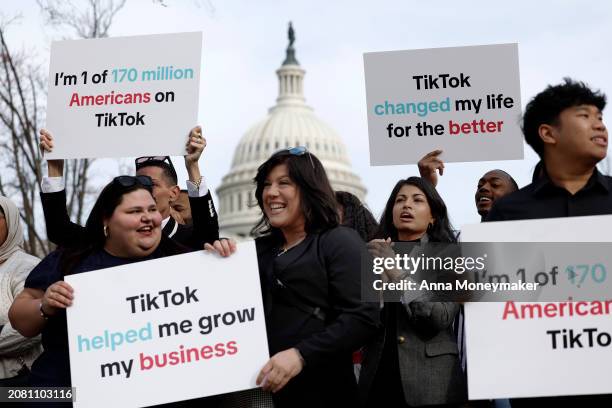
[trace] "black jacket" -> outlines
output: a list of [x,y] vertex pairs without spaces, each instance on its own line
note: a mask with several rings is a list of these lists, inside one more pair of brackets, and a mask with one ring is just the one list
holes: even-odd
[[[320,234],[310,234],[298,245],[279,256],[279,242],[272,237],[260,238],[256,240],[270,352],[271,356],[278,352],[294,347],[298,349],[306,362],[303,371],[289,382],[285,388],[274,395],[275,407],[321,407],[355,406],[357,395],[356,383],[353,371],[352,353],[371,340],[376,333],[379,325],[378,306],[361,302],[360,279],[361,255],[366,252],[365,245],[355,231],[345,227],[337,227]],[[320,313],[309,312],[308,308],[320,311]]]
[[[171,217],[161,232],[181,245],[191,249],[198,250],[203,249],[204,243],[212,243],[219,238],[219,231],[218,220],[210,192],[201,197],[189,197],[192,213],[193,227],[179,224]],[[81,242],[84,238],[84,227],[72,222],[69,217],[66,206],[66,191],[52,193],[40,193],[48,239],[58,246],[72,246]]]

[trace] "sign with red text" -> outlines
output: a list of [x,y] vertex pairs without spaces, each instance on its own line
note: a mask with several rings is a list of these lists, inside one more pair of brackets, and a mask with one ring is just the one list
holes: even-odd
[[447,162],[460,162],[523,159],[523,142],[520,126],[521,109],[518,52],[518,44],[502,44],[462,47],[364,53],[364,62],[370,154],[370,165],[395,165],[416,163],[426,154],[437,149],[443,149],[441,159]]
[[[612,383],[609,379],[609,368],[612,364],[612,295],[601,299],[576,301],[571,297],[562,302],[531,302],[465,303],[465,324],[469,399],[514,398],[612,393]],[[612,228],[612,216],[592,216],[520,221],[493,222],[464,226],[461,236],[464,242],[609,242]],[[602,284],[612,278],[608,275],[611,268],[609,250],[600,256],[589,255],[588,259],[579,251],[556,254],[554,260],[546,253],[546,265],[559,264],[557,280],[565,279],[576,286],[576,298],[582,297],[581,291],[590,285]],[[555,283],[549,279],[543,290]],[[550,275],[550,267],[542,272]]]
[[269,357],[256,254],[254,242],[239,243],[236,254],[226,258],[201,251],[68,276],[64,278],[74,289],[74,304],[67,309],[68,331],[72,384],[78,391],[76,407],[107,407],[116,405],[119,397],[123,407],[137,407],[166,403],[254,388],[257,375]]
[[150,156],[157,155],[184,155],[188,132],[197,122],[199,94],[202,32],[96,39],[55,41],[51,46],[46,127],[55,139],[53,152],[47,155],[48,159]]

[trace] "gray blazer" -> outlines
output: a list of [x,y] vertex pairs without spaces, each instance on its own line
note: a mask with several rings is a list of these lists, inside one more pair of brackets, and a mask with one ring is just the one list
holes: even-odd
[[[467,400],[467,390],[465,378],[460,364],[458,348],[452,326],[454,320],[460,308],[460,304],[455,302],[437,302],[427,301],[422,298],[418,298],[408,303],[386,303],[382,312],[385,328],[394,325],[396,334],[395,343],[397,347],[400,377],[406,403],[411,406],[415,406],[460,403]],[[375,342],[365,349],[359,383],[362,401],[366,401],[379,367],[388,330],[383,330]],[[396,362],[384,362],[389,365]],[[393,314],[391,308],[395,309]]]
[[[411,406],[459,403],[467,400],[467,391],[464,375],[460,365],[457,343],[452,330],[452,323],[459,309],[459,304],[450,302],[424,302],[414,301],[406,305],[395,303],[386,304],[383,316],[388,316],[388,308],[397,308],[395,323],[397,330],[396,342],[398,350],[399,368],[406,403]],[[364,355],[360,377],[361,400],[366,402],[368,393],[380,364],[386,335],[385,330],[375,343],[366,348]],[[393,324],[387,320],[384,324]]]

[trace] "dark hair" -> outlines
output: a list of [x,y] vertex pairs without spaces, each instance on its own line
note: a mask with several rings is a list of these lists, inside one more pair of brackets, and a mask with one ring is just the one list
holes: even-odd
[[307,233],[317,233],[335,227],[339,225],[339,217],[334,193],[322,164],[316,156],[309,152],[299,155],[292,155],[287,148],[274,154],[258,168],[254,181],[256,185],[255,196],[259,207],[262,211],[262,217],[251,231],[251,235],[263,235],[270,234],[279,239],[283,238],[280,230],[271,226],[265,214],[263,204],[263,193],[265,181],[272,169],[278,165],[285,164],[288,169],[289,176],[299,189],[300,195],[300,206],[305,219],[305,228]]
[[411,185],[416,187],[424,193],[431,211],[431,213],[435,220],[432,227],[427,230],[427,234],[431,242],[453,243],[458,241],[451,227],[447,212],[447,208],[443,200],[430,182],[420,177],[409,177],[409,178],[398,181],[391,193],[386,205],[380,221],[380,226],[377,235],[378,238],[385,239],[389,237],[394,241],[399,240],[398,231],[393,222],[393,209],[397,195],[402,187],[406,185]]
[[543,91],[538,94],[530,100],[526,107],[523,119],[523,131],[526,143],[530,145],[537,154],[542,158],[544,150],[544,144],[539,135],[539,127],[543,124],[554,125],[558,123],[559,115],[564,109],[580,105],[594,105],[602,112],[606,104],[606,95],[598,91],[593,91],[583,82],[575,81],[569,78],[564,78],[564,83],[554,86],[550,85]]
[[495,172],[499,172],[506,176],[506,177],[510,183],[513,188],[513,191],[515,191],[519,189],[519,187],[517,183],[513,177],[510,174],[503,170],[499,169],[494,169],[489,171],[486,173]]
[[[123,196],[132,192],[143,189],[147,191],[152,195],[152,187],[149,185],[143,185],[136,177],[132,177],[135,182],[131,185],[127,186],[123,185],[117,181],[118,177],[104,187],[94,205],[85,224],[84,231],[85,239],[77,245],[73,247],[63,248],[63,252],[61,258],[60,267],[64,275],[69,275],[78,264],[86,257],[92,253],[103,248],[105,244],[106,238],[104,231],[104,220],[110,218],[113,214],[117,206],[121,204]],[[162,233],[162,240],[160,247],[163,245],[164,253],[168,255],[172,255],[184,252],[182,248],[173,243],[169,238],[165,238]]]
[[143,168],[148,167],[156,167],[162,169],[162,175],[166,180],[167,183],[172,186],[178,185],[178,177],[176,171],[174,167],[165,162],[161,161],[152,160],[139,165],[137,171]]
[[335,196],[338,203],[342,208],[343,215],[342,224],[355,230],[366,243],[374,238],[375,238],[378,228],[378,223],[373,215],[367,207],[354,195],[345,191],[336,191]]
[[513,188],[513,191],[515,191],[519,190],[519,188],[518,184],[514,178],[508,173],[502,170],[499,171],[501,171],[505,174],[506,174]]

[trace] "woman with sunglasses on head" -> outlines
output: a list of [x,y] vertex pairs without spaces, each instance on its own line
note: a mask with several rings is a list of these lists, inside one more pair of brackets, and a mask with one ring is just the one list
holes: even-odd
[[256,240],[271,358],[258,375],[257,382],[265,390],[272,391],[276,407],[322,407],[357,406],[356,386],[352,363],[352,353],[365,343],[375,334],[378,323],[377,308],[360,301],[360,258],[365,246],[355,231],[339,225],[337,206],[333,191],[321,162],[302,146],[277,152],[259,167],[255,180],[256,188],[255,197],[264,215],[253,231],[263,235]]
[[[360,390],[369,407],[377,407],[384,403],[384,407],[407,407],[431,405],[447,405],[460,404],[467,399],[465,382],[459,359],[456,338],[452,330],[452,325],[460,306],[457,302],[435,302],[426,294],[415,299],[402,298],[400,302],[386,302],[382,313],[385,330],[374,343],[366,347],[360,378]],[[427,181],[417,176],[397,182],[388,200],[380,222],[378,239],[370,242],[368,248],[374,257],[395,257],[392,242],[412,242],[420,245],[415,250],[424,251],[429,256],[443,256],[455,254],[430,253],[440,251],[440,247],[427,248],[427,242],[455,244],[457,240],[449,222],[446,205],[433,186]],[[384,278],[396,282],[404,278],[396,269],[384,272]],[[447,247],[453,252],[455,247]],[[411,256],[418,256],[411,252]]]
[[[70,386],[70,376],[66,319],[66,308],[71,305],[74,297],[72,287],[63,280],[64,276],[182,253],[185,249],[161,234],[161,217],[152,194],[152,180],[146,176],[118,176],[102,190],[87,220],[83,242],[79,245],[55,251],[42,260],[40,264],[32,270],[25,283],[25,288],[16,298],[9,312],[11,323],[23,336],[30,337],[42,334],[44,352],[33,365],[30,381],[31,386]],[[222,255],[228,255],[232,248],[224,248],[217,241],[216,248]]]

